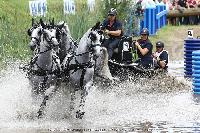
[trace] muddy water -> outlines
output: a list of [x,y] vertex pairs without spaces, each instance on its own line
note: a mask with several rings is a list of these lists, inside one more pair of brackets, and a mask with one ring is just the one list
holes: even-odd
[[9,68],[1,73],[0,82],[0,132],[5,133],[43,133],[80,132],[109,132],[113,133],[120,132],[145,132],[149,131],[154,132],[159,132],[163,131],[170,132],[190,132],[194,131],[196,132],[200,131],[200,97],[192,95],[192,83],[190,79],[185,79],[183,73],[183,61],[178,61],[169,63],[169,77],[160,77],[152,79],[140,79],[134,82],[129,80],[110,86],[103,87],[98,84],[93,88],[87,97],[85,108],[86,113],[82,120],[78,120],[74,118],[74,115],[69,114],[69,101],[68,88],[64,85],[51,101],[48,102],[44,118],[38,119],[35,117],[39,107],[40,100],[36,101],[32,100],[30,91],[31,89],[25,74],[18,67],[18,63],[11,63]]

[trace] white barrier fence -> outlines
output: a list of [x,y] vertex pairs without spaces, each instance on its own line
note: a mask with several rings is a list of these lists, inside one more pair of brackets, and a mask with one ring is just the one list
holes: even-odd
[[93,11],[95,7],[95,0],[87,0],[87,3],[90,11]]
[[[45,15],[47,12],[47,1],[45,0],[38,0],[32,1],[34,0],[30,1],[29,2],[29,7],[31,16],[45,16]],[[64,0],[64,14],[75,13],[76,8],[75,1],[76,0]],[[93,11],[95,6],[95,0],[87,0],[88,7],[90,11]]]
[[35,1],[29,1],[29,5],[30,13],[32,16],[45,16],[45,15],[47,12],[47,1],[45,0],[39,0]]
[[71,13],[75,13],[75,1],[73,0],[64,0],[64,14]]

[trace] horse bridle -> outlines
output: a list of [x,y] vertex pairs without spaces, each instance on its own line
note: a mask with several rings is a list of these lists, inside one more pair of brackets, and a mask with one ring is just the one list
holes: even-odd
[[[39,69],[40,70],[32,70],[32,73],[39,76],[46,76],[48,74],[52,74],[56,73],[56,71],[52,71],[53,65],[52,63],[51,70],[45,70],[40,67],[36,62],[37,59],[39,54],[42,54],[52,49],[53,45],[48,46],[50,47],[46,46],[44,47],[48,47],[46,48],[48,49],[42,52],[41,53],[39,48],[38,47],[38,51],[40,52],[36,53],[36,57],[32,60],[31,61],[31,65],[36,64]],[[53,36],[50,38],[48,37],[47,32],[46,34],[43,30],[39,36],[40,39],[39,39],[36,37],[31,37],[34,38],[36,41],[37,39],[37,45],[39,46],[41,41],[41,39],[42,33],[44,37],[48,43],[53,44],[53,43],[52,39],[57,37]]]
[[[90,39],[91,41],[89,46],[88,47],[89,51],[82,53],[81,53],[77,55],[75,53],[74,57],[75,55],[75,60],[76,64],[86,66],[87,68],[88,64],[91,64],[89,65],[90,67],[94,65],[95,64],[92,64],[91,58],[93,57],[90,57],[90,60],[88,62],[84,63],[79,63],[76,58],[77,56],[81,56],[89,53],[89,54],[93,54],[93,48],[97,46],[101,46],[101,44],[95,44],[91,43],[95,40]],[[89,39],[90,37],[91,32],[88,36]],[[85,65],[86,63],[87,65]]]
[[[70,52],[73,48],[71,44],[73,44],[77,49],[78,46],[76,41],[74,41],[70,34],[68,34],[65,30],[64,32],[63,28],[61,29],[57,28],[58,31],[60,35],[64,36],[64,35],[68,37],[70,39],[69,43],[70,41],[70,46],[68,50],[67,48],[67,53],[71,53]],[[63,39],[59,38],[60,39],[59,44],[63,42],[61,40]],[[76,51],[71,52],[73,53]]]
[[[38,49],[40,52],[39,46],[42,38],[41,37],[43,33],[43,35],[46,40],[50,45],[48,46],[44,46],[47,47],[47,50],[46,50],[42,52],[37,53],[37,54],[41,54],[46,52],[50,50],[54,47],[57,47],[55,46],[54,45],[54,44],[52,40],[54,39],[52,38],[56,38],[56,40],[57,40],[56,36],[51,36],[49,39],[49,35],[48,37],[47,33],[44,32],[43,29],[40,29],[40,31],[38,31],[39,36],[38,34],[39,37],[38,38],[36,37],[31,37],[31,41],[35,44],[36,44],[37,47],[38,45]],[[37,41],[32,41],[32,39],[35,39]]]

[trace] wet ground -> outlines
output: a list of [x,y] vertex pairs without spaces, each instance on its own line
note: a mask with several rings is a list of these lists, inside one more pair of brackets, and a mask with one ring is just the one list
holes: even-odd
[[25,73],[19,70],[16,64],[10,66],[7,70],[3,71],[0,77],[0,133],[44,133],[85,132],[83,133],[92,132],[128,133],[133,132],[200,132],[200,97],[197,95],[193,95],[192,90],[192,80],[184,78],[183,71],[183,60],[169,63],[169,76],[160,76],[156,78],[148,79],[142,78],[134,82],[130,80],[118,83],[113,86],[109,86],[103,87],[97,84],[88,95],[85,107],[86,114],[82,120],[75,119],[74,116],[69,114],[69,98],[68,91],[66,86],[61,89],[51,101],[49,101],[45,112],[46,116],[40,120],[35,117],[39,107],[39,103],[32,100],[30,92],[31,89],[28,83]]

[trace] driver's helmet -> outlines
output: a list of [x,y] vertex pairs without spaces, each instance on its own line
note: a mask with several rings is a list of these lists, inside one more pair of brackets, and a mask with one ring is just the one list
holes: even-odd
[[148,35],[149,37],[149,32],[147,28],[143,28],[140,33],[140,35]]
[[157,47],[160,48],[158,47],[164,48],[164,43],[162,41],[158,41],[157,43],[156,41],[156,47]]
[[111,8],[108,13],[108,15],[111,15],[116,16],[117,14],[117,10],[115,8]]

